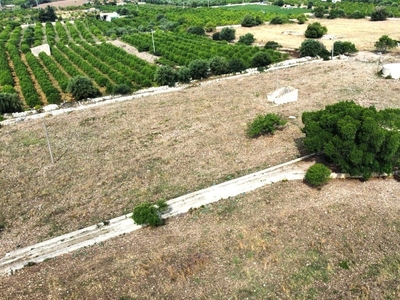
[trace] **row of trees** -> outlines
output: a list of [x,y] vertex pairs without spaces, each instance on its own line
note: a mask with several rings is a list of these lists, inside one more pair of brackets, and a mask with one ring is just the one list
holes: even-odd
[[47,73],[44,70],[38,59],[30,52],[26,54],[26,60],[35,77],[47,99],[48,104],[59,104],[61,101],[61,96],[59,90],[55,88]]
[[46,68],[57,82],[63,92],[66,92],[69,80],[69,78],[60,68],[55,62],[53,58],[52,57],[47,55],[44,51],[38,54],[41,61]]

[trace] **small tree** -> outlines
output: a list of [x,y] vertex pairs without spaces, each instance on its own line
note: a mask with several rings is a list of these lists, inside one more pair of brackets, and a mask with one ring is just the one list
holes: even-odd
[[319,22],[315,22],[313,23],[308,25],[306,30],[305,33],[305,37],[308,38],[320,38],[325,34],[327,33],[327,29],[324,25],[323,27]]
[[358,51],[353,43],[346,41],[335,41],[333,47],[334,51],[334,55],[339,55],[344,54],[348,55],[349,54],[358,52]]
[[175,70],[172,67],[168,66],[162,66],[157,69],[155,74],[154,79],[159,85],[163,85],[174,86],[177,80],[177,74]]
[[299,49],[300,55],[302,57],[308,56],[315,57],[319,56],[325,58],[323,59],[328,59],[329,57],[329,51],[327,51],[326,47],[320,42],[316,40],[310,39],[305,39],[307,40],[303,41]]
[[286,125],[286,121],[282,120],[280,116],[276,115],[277,114],[269,113],[271,114],[261,115],[257,115],[257,117],[251,122],[247,123],[246,135],[251,138],[260,137],[258,136],[269,134],[273,134],[278,127]]
[[119,84],[114,87],[113,92],[114,94],[125,95],[130,94],[132,90],[131,89],[127,84]]
[[177,80],[180,82],[185,83],[189,83],[190,81],[191,76],[190,73],[190,69],[187,67],[182,67],[178,69],[177,74]]
[[8,113],[19,112],[23,110],[22,104],[17,94],[13,93],[2,93],[4,92],[0,93],[0,114]]
[[305,23],[308,19],[307,18],[304,14],[301,14],[301,15],[297,17],[298,24],[300,24],[300,25]]
[[269,24],[274,25],[279,24],[283,24],[288,23],[288,19],[284,17],[280,16],[276,16],[271,19]]
[[309,184],[314,187],[322,187],[320,186],[327,184],[330,179],[331,170],[329,168],[322,164],[318,163],[316,163],[307,170],[305,177],[305,181]]
[[235,38],[235,29],[234,29],[230,27],[225,27],[220,31],[219,38],[221,40],[225,40],[229,42],[233,41]]
[[274,41],[268,41],[265,45],[264,47],[265,49],[269,49],[276,50],[278,48],[283,47],[280,44]]
[[320,6],[318,8],[317,6],[314,10],[314,16],[317,18],[324,18],[325,11],[324,7]]
[[189,68],[191,76],[194,79],[201,79],[206,78],[208,77],[208,73],[209,65],[207,61],[206,60],[198,59],[193,61],[189,64]]
[[254,35],[250,33],[245,34],[244,36],[240,36],[239,39],[238,43],[239,43],[247,45],[251,45],[255,40]]
[[375,41],[375,47],[378,51],[382,51],[385,54],[388,49],[392,49],[396,47],[397,47],[397,41],[392,39],[388,36],[386,35],[382,35],[376,43]]
[[205,32],[204,28],[203,28],[199,26],[191,26],[193,27],[189,27],[187,31],[188,33],[193,34],[200,35],[204,35],[205,33]]
[[229,72],[232,73],[241,72],[245,70],[246,70],[246,66],[242,60],[234,58],[229,61]]
[[163,212],[165,212],[168,207],[167,203],[163,200],[159,200],[155,205],[149,202],[145,202],[140,204],[134,208],[132,217],[135,223],[139,225],[149,225],[153,227],[159,226],[164,224],[164,221],[161,216]]
[[77,76],[70,79],[67,89],[68,92],[71,93],[75,100],[80,100],[82,99],[96,97],[101,95],[100,91],[96,88],[90,78],[82,76]]
[[263,23],[262,19],[258,16],[254,17],[255,16],[249,14],[245,16],[241,23],[241,26],[246,27],[251,27],[259,25]]
[[386,20],[389,15],[388,11],[387,11],[386,7],[380,6],[379,6],[375,8],[375,10],[371,13],[371,17],[370,20],[373,21],[382,21]]
[[259,51],[252,57],[251,62],[252,67],[265,67],[271,64],[272,62],[271,58],[269,57],[268,53],[261,51]]
[[218,56],[211,59],[209,64],[210,70],[212,74],[217,75],[225,74],[229,72],[229,64],[225,57],[222,57]]
[[44,9],[39,9],[39,15],[38,17],[40,22],[54,22],[57,18],[56,14],[55,13],[54,7],[50,6],[48,6]]

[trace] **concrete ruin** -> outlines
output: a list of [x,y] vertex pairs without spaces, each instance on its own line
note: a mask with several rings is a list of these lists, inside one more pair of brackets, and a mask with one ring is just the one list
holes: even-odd
[[50,49],[49,44],[44,44],[39,46],[31,48],[31,51],[34,56],[38,57],[40,52],[44,52],[48,55],[49,55],[50,57],[51,53]]
[[273,102],[278,105],[290,102],[294,102],[297,101],[298,97],[298,89],[288,86],[284,87],[283,87],[276,90],[272,93],[267,95],[268,102],[269,101]]
[[382,72],[382,76],[386,78],[387,77],[389,77],[393,79],[399,79],[400,77],[400,63],[392,63],[388,64],[384,64],[381,71]]

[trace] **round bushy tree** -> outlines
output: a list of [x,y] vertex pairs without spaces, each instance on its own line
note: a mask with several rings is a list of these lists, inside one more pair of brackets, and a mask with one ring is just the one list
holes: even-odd
[[246,135],[251,138],[254,138],[263,135],[269,134],[273,134],[278,127],[286,124],[286,121],[281,119],[281,117],[275,114],[271,113],[270,114],[262,115],[257,115],[257,116],[253,121],[248,123],[247,126],[246,131]]
[[217,75],[225,74],[229,72],[229,64],[225,57],[222,57],[218,56],[211,59],[209,64],[210,70],[212,74]]
[[386,7],[382,6],[379,6],[375,8],[375,9],[371,14],[370,20],[373,21],[382,21],[386,20],[389,15],[388,11],[387,11]]
[[235,38],[235,32],[236,32],[234,28],[229,27],[225,27],[220,31],[219,35],[219,39],[221,40],[225,40],[229,42],[233,41]]
[[381,52],[386,53],[387,50],[390,49],[397,47],[397,41],[392,39],[388,36],[386,35],[382,35],[376,43],[375,41],[375,48],[379,51],[383,51]]
[[118,84],[120,85],[116,85],[113,90],[113,93],[116,94],[122,95],[126,95],[131,93],[131,88],[126,84]]
[[241,72],[245,70],[246,70],[246,66],[242,60],[234,58],[229,61],[229,72],[232,73]]
[[321,57],[328,56],[329,58],[329,52],[322,43],[316,40],[310,39],[306,39],[301,45],[299,49],[300,55],[302,57],[308,56],[315,57],[319,56]]
[[205,32],[204,28],[203,28],[199,26],[192,26],[188,28],[187,32],[191,34],[202,35],[206,34],[205,33]]
[[254,17],[253,15],[247,14],[243,19],[241,23],[241,26],[246,27],[251,27],[259,25],[263,23],[262,19],[258,16]]
[[193,79],[201,79],[206,78],[208,77],[208,73],[209,65],[207,61],[206,60],[198,59],[193,61],[189,64],[189,66],[190,74]]
[[322,164],[318,163],[316,163],[308,169],[305,175],[305,181],[309,184],[314,187],[322,187],[320,186],[327,184],[330,179],[331,170],[329,168]]
[[244,36],[240,36],[238,42],[239,43],[247,45],[251,45],[255,40],[254,35],[250,33],[245,34]]
[[334,51],[334,55],[347,54],[355,53],[358,51],[353,43],[346,41],[335,41],[333,47]]
[[262,51],[258,51],[252,58],[251,63],[252,67],[265,67],[271,64],[272,62],[271,58],[269,57],[268,53]]
[[68,85],[67,90],[70,94],[71,93],[75,100],[79,100],[87,98],[91,98],[96,97],[101,95],[100,91],[97,89],[93,83],[90,78],[82,76],[76,76],[72,78],[71,78]]
[[319,22],[315,22],[308,25],[306,30],[305,33],[305,37],[308,38],[316,38],[316,39],[320,38],[325,34],[327,33],[327,29],[324,25],[323,27]]
[[23,110],[22,104],[17,94],[13,93],[2,93],[4,92],[0,93],[0,114],[8,113],[19,112]]
[[283,47],[280,44],[274,41],[268,41],[265,45],[264,47],[265,49],[269,49],[276,50],[278,48]]
[[174,86],[177,80],[177,74],[175,70],[172,67],[168,66],[162,66],[158,68],[155,74],[154,79],[159,85],[163,85]]
[[187,67],[182,67],[178,69],[177,74],[177,80],[180,82],[185,83],[189,83],[191,78],[190,71],[191,70]]

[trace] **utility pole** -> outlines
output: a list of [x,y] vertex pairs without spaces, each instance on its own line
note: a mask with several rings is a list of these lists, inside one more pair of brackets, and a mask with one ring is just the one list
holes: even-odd
[[43,122],[45,130],[46,138],[47,143],[50,155],[52,165],[53,163],[54,165],[54,160],[51,147],[49,140],[48,133],[45,121],[45,118],[43,118]]
[[152,41],[154,56],[155,54],[155,46],[153,32],[154,32],[153,29],[151,29]]

